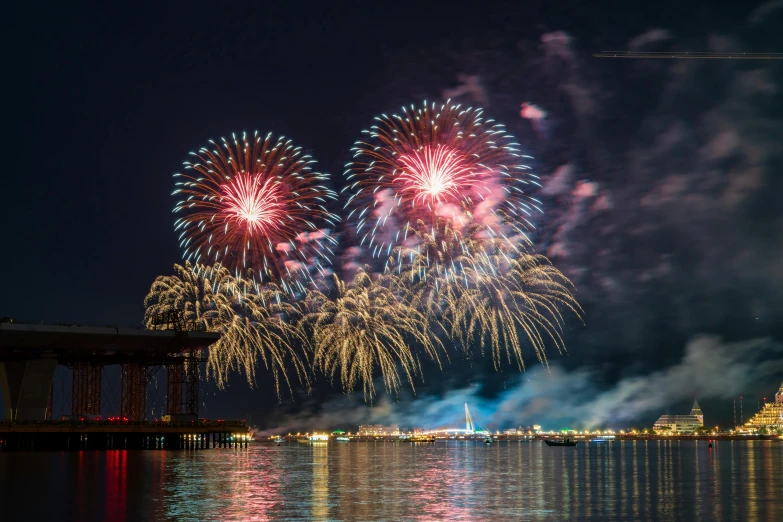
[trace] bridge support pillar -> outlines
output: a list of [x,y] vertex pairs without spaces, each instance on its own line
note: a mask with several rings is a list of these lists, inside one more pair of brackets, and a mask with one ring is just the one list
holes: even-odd
[[56,359],[45,358],[22,361],[11,361],[0,363],[0,385],[2,389],[4,400],[3,414],[6,419],[22,421],[23,420],[45,420],[49,396],[57,363]]
[[175,414],[198,415],[201,349],[191,353],[185,354],[177,364],[167,365],[167,414]]
[[54,396],[54,382],[51,383],[47,401],[47,407],[45,415],[45,420],[49,421],[53,420]]
[[141,421],[145,420],[146,414],[146,403],[147,371],[146,367],[138,364],[123,364],[121,368],[121,394],[120,417],[126,417],[135,421]]
[[85,415],[101,415],[102,366],[98,365],[92,365],[88,363],[75,363],[72,368],[73,372],[72,381],[72,415],[78,416]]
[[199,353],[192,353],[186,358],[185,369],[186,391],[185,412],[188,415],[193,415],[198,416],[199,398],[200,362],[200,350]]
[[184,358],[182,363],[167,365],[167,413],[170,415],[183,414],[183,387],[185,383],[185,375]]

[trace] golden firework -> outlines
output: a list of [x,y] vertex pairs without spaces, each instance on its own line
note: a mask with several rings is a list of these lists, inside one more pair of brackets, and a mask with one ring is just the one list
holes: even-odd
[[427,317],[394,291],[396,284],[393,277],[385,276],[374,279],[365,271],[360,270],[349,285],[335,277],[336,298],[332,299],[320,292],[310,292],[303,304],[304,323],[312,336],[314,347],[314,365],[332,379],[339,373],[344,390],[349,393],[361,384],[365,399],[375,396],[373,373],[380,370],[387,392],[398,393],[402,381],[399,370],[415,392],[414,379],[422,374],[418,353],[411,346],[411,342],[419,346],[426,355],[439,363],[440,340],[430,334]]
[[433,227],[417,227],[418,247],[397,249],[389,260],[386,271],[398,274],[399,281],[408,286],[415,297],[415,303],[425,311],[432,321],[440,323],[453,339],[459,340],[467,349],[474,341],[482,353],[489,346],[496,369],[500,365],[504,354],[509,363],[514,361],[522,371],[525,367],[523,355],[524,339],[529,342],[540,362],[546,364],[546,340],[551,340],[559,352],[566,350],[562,335],[564,320],[561,310],[568,309],[580,316],[582,311],[575,299],[571,282],[544,257],[530,252],[530,242],[523,229],[506,220],[505,229],[481,227],[471,222],[457,228],[450,220],[441,220]]
[[285,320],[287,315],[294,310],[281,291],[274,284],[258,285],[249,277],[233,276],[219,264],[212,267],[187,264],[174,266],[175,274],[170,276],[160,276],[154,281],[145,301],[145,326],[154,329],[153,319],[156,315],[174,310],[183,311],[183,320],[189,327],[222,333],[220,339],[210,347],[207,363],[208,375],[214,378],[219,387],[223,387],[229,374],[233,371],[244,373],[249,384],[254,386],[259,358],[273,377],[276,390],[279,396],[283,382],[291,389],[288,373],[288,368],[294,368],[300,383],[310,385],[304,362],[293,346],[302,343],[299,329]]

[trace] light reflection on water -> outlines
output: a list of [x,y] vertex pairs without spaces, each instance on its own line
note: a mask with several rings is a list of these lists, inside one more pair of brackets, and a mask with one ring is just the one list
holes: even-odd
[[422,445],[396,443],[256,444],[247,449],[218,449],[198,451],[124,451],[56,453],[0,453],[0,502],[4,519],[113,520],[273,520],[282,519],[341,520],[783,520],[783,443],[771,441],[718,442],[711,452],[704,442],[648,441],[579,444],[576,448],[547,447],[538,442],[503,442],[491,445],[463,441]]

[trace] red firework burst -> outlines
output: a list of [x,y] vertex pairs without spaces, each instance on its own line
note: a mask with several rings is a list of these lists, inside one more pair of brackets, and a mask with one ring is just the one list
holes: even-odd
[[345,207],[352,209],[347,217],[354,219],[362,244],[367,242],[375,256],[408,235],[410,228],[432,227],[438,218],[447,218],[458,226],[467,216],[472,221],[492,225],[509,220],[522,227],[533,227],[529,217],[540,210],[539,203],[529,195],[532,188],[539,185],[538,179],[523,162],[526,157],[520,153],[518,145],[501,124],[484,117],[481,109],[465,108],[450,103],[438,104],[425,102],[420,108],[403,108],[401,114],[385,115],[375,118],[378,123],[365,132],[370,138],[356,143],[353,149],[354,159],[346,173],[348,184],[344,190],[350,194]]
[[185,214],[175,221],[184,257],[197,263],[217,262],[233,270],[253,269],[261,280],[279,280],[286,288],[304,290],[303,281],[312,280],[312,271],[330,266],[334,241],[328,233],[339,219],[325,208],[324,202],[337,196],[328,186],[328,175],[312,171],[313,159],[285,138],[272,139],[271,133],[264,138],[257,135],[221,141],[192,154],[198,161],[185,163],[185,173],[176,173],[177,187],[174,193],[185,197],[175,205],[174,212]]

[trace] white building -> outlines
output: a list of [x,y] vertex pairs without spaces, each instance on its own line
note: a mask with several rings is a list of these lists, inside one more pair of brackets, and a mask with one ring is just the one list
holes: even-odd
[[529,433],[537,433],[541,431],[541,425],[533,425],[531,426],[520,426],[516,428],[511,428],[503,431],[503,435],[525,435]]
[[400,436],[400,430],[397,425],[384,426],[384,425],[377,424],[375,425],[360,425],[358,435],[361,436]]
[[667,433],[691,433],[704,426],[704,418],[703,414],[696,400],[689,415],[663,415],[654,423],[653,428],[654,432]]

